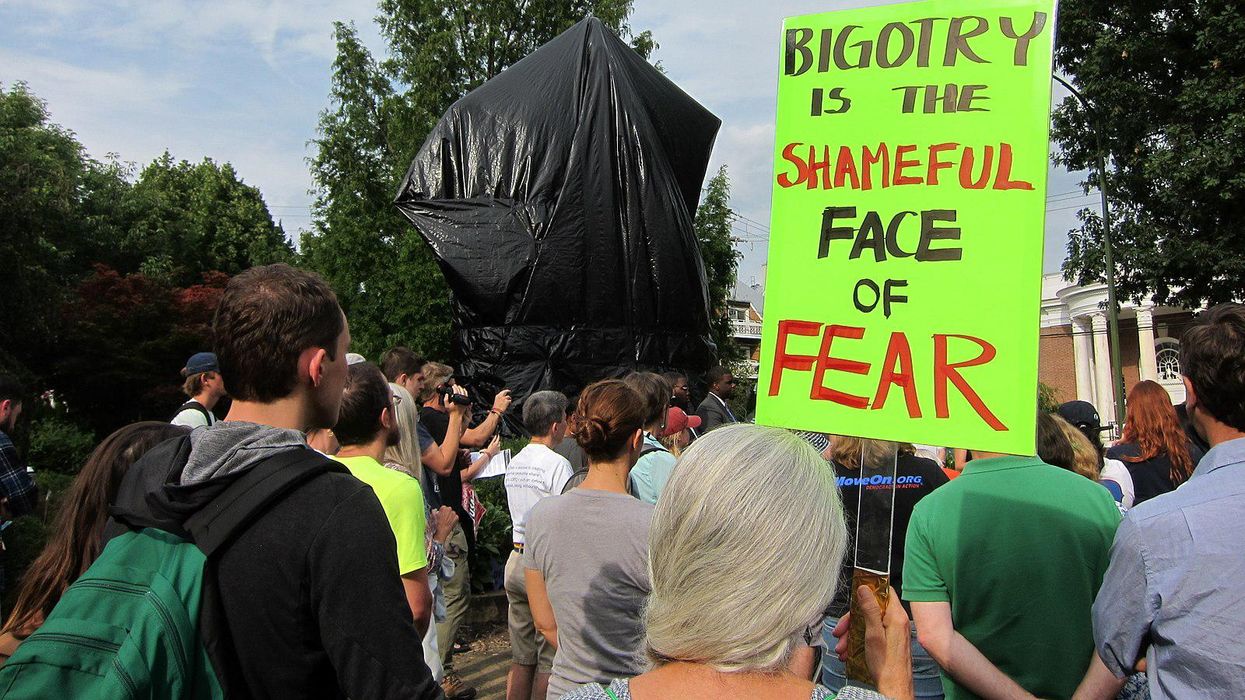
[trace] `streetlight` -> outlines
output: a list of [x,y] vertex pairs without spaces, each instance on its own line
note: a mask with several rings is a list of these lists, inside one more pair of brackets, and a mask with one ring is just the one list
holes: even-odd
[[1058,75],[1053,75],[1054,80],[1066,88],[1080,103],[1093,119],[1096,145],[1103,224],[1103,242],[1105,270],[1108,299],[1108,327],[1113,384],[1113,396],[1117,421],[1122,423],[1124,419],[1124,386],[1120,356],[1118,308],[1115,287],[1115,272],[1111,242],[1111,221],[1108,201],[1107,176],[1105,151],[1102,145],[1101,122],[1098,113],[1081,93],[1067,81]]

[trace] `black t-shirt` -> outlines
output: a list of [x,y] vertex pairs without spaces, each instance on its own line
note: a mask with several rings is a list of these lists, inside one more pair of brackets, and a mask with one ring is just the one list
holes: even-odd
[[[891,568],[890,585],[902,596],[902,580],[904,549],[909,520],[917,503],[936,488],[950,481],[935,461],[907,454],[899,454],[896,465],[897,484],[895,498],[891,553]],[[848,528],[848,546],[840,576],[840,586],[830,609],[832,616],[841,617],[849,610],[855,546],[856,518],[860,486],[855,483],[861,476],[859,469],[850,469],[834,463]],[[866,489],[883,487],[865,485]]]
[[217,568],[221,603],[248,692],[254,698],[441,698],[441,692],[421,658],[421,638],[415,627],[399,576],[395,541],[382,508],[372,489],[347,473],[327,473],[306,483],[265,511],[220,554]]
[[[470,547],[474,545],[474,528],[470,517],[463,506],[463,485],[460,473],[464,467],[464,460],[458,459],[451,474],[447,476],[436,475],[435,479],[440,503],[448,506],[457,513]],[[420,421],[439,445],[445,442],[449,426],[449,414],[424,405],[420,410]]]
[[[1173,483],[1170,477],[1172,463],[1167,454],[1160,454],[1145,461],[1131,461],[1127,458],[1136,458],[1141,455],[1140,446],[1134,443],[1122,443],[1109,448],[1106,453],[1107,458],[1119,460],[1126,466],[1134,482],[1135,499],[1134,506],[1157,496],[1174,490],[1177,485]],[[1187,443],[1187,448],[1194,467],[1202,456],[1201,450],[1191,443]]]

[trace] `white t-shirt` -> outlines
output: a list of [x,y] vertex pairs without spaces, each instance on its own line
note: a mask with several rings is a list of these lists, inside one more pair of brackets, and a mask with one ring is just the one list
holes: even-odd
[[1106,459],[1100,473],[1100,481],[1110,481],[1118,485],[1123,497],[1119,502],[1124,511],[1134,506],[1135,496],[1134,483],[1130,473],[1125,465],[1120,460]]
[[511,459],[504,478],[513,526],[513,542],[524,543],[528,515],[537,502],[546,497],[559,494],[573,473],[570,462],[543,444],[530,443]]
[[206,417],[203,412],[197,408],[191,407],[186,407],[177,414],[170,422],[175,425],[185,426],[193,428],[202,427],[213,425],[217,421],[210,411]]

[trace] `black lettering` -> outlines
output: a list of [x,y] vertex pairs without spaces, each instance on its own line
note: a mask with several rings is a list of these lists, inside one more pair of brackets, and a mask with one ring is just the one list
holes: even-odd
[[[950,21],[947,42],[944,55],[944,66],[955,66],[958,55],[962,54],[967,58],[977,63],[989,63],[974,52],[967,41],[986,32],[988,28],[988,21],[978,16],[954,17]],[[976,20],[976,27],[970,31],[964,32],[964,23],[969,20]]]
[[[877,284],[869,279],[865,278],[858,281],[853,291],[853,300],[854,304],[859,311],[866,313],[873,311],[877,306],[881,297],[881,291]],[[860,291],[862,287],[869,289],[873,295],[872,303],[867,304],[861,301],[860,296]]]
[[[786,31],[785,74],[791,76],[797,76],[803,74],[811,67],[813,60],[812,52],[807,46],[814,36],[811,28],[797,28]],[[796,62],[797,53],[800,59],[800,64],[797,69]]]
[[984,107],[973,107],[974,100],[989,100],[988,96],[975,94],[980,90],[984,90],[989,86],[977,84],[962,86],[958,101],[956,106],[955,111],[960,112],[979,112],[990,111]]
[[956,214],[955,210],[926,210],[921,212],[921,236],[915,260],[923,262],[952,261],[962,260],[962,248],[943,248],[934,249],[929,246],[933,241],[948,240],[959,240],[961,232],[959,227],[938,228],[934,225],[939,222],[956,222]]
[[899,295],[894,293],[894,289],[898,288],[907,287],[908,283],[906,280],[887,279],[884,284],[882,296],[883,300],[884,316],[889,319],[891,312],[893,304],[907,303],[909,298],[905,295]]
[[907,216],[917,216],[916,211],[901,211],[892,218],[887,228],[886,235],[886,248],[889,255],[896,258],[911,257],[915,254],[904,250],[899,246],[897,238],[899,228],[903,220]]
[[869,211],[865,215],[860,228],[860,232],[855,241],[848,259],[858,259],[866,247],[873,248],[875,262],[881,262],[886,259],[885,232],[880,217],[876,211]]
[[823,212],[821,233],[818,254],[819,259],[827,257],[831,240],[847,240],[853,237],[854,229],[850,227],[835,226],[835,218],[854,218],[856,214],[856,207],[827,207]]
[[841,70],[848,70],[854,68],[866,68],[870,66],[870,56],[873,46],[873,42],[866,40],[856,43],[851,46],[860,50],[855,63],[851,63],[846,59],[845,49],[851,34],[854,30],[863,28],[859,25],[845,25],[840,31],[834,47],[834,57],[836,67]]
[[1032,39],[1036,38],[1043,30],[1047,20],[1047,13],[1034,11],[1034,16],[1029,29],[1022,34],[1016,34],[1012,17],[1000,17],[1000,29],[1005,36],[1016,41],[1014,56],[1014,66],[1026,66],[1027,62],[1029,45]]
[[[876,47],[876,63],[881,68],[890,68],[902,65],[908,61],[914,51],[915,37],[912,31],[906,24],[898,22],[892,22],[885,25],[881,30],[878,37]],[[890,43],[892,35],[897,32],[901,35],[902,42],[898,56],[892,60],[890,56]]]

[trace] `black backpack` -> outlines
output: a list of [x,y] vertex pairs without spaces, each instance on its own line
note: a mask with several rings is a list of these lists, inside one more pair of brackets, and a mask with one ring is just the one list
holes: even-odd
[[177,409],[170,418],[170,422],[183,412],[188,409],[196,410],[203,414],[209,425],[215,422],[215,417],[208,409],[198,402],[194,400],[189,400]]

